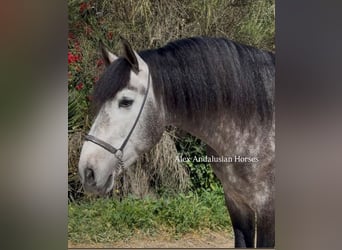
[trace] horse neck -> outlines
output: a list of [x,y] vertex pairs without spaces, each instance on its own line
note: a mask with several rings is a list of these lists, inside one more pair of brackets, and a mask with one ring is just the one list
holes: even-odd
[[[190,119],[189,117],[185,117],[181,115],[173,114],[169,116],[168,123],[171,125],[186,131],[195,136],[203,141],[218,152],[222,152],[225,151],[224,142],[226,138],[227,140],[228,133],[232,133],[233,129],[233,124],[226,123],[225,117],[220,116],[220,119],[212,117],[208,118],[209,117],[198,117],[194,119]],[[219,117],[218,115],[215,117]]]
[[251,148],[258,145],[262,141],[265,143],[269,143],[274,135],[274,123],[270,126],[264,126],[256,119],[251,119],[247,124],[242,127],[240,123],[234,120],[229,114],[229,112],[213,113],[209,116],[203,116],[192,119],[180,115],[174,114],[168,116],[168,125],[171,125],[186,131],[200,139],[222,156],[228,153],[235,154],[242,154],[246,153],[246,143]]

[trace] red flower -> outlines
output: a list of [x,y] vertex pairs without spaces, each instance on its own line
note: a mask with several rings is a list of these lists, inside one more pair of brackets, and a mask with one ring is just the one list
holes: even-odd
[[80,12],[82,13],[86,10],[87,10],[89,6],[88,3],[84,2],[80,4]]
[[108,32],[107,36],[109,40],[112,40],[113,38],[113,32]]
[[96,62],[96,66],[99,67],[101,67],[104,63],[103,59],[98,59]]
[[73,64],[71,63],[79,62],[81,60],[81,56],[79,55],[75,55],[70,52],[68,52],[68,64]]
[[75,62],[75,58],[73,54],[69,52],[68,53],[68,63],[70,64]]
[[73,33],[69,32],[68,37],[70,40],[71,40],[75,39],[75,35]]
[[75,88],[77,89],[75,90],[79,90],[78,91],[82,89],[83,89],[84,85],[83,83],[78,83],[80,84],[77,84]]

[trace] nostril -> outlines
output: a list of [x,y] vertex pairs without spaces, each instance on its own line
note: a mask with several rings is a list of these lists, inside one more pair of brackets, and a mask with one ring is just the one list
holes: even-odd
[[85,179],[88,184],[94,185],[95,183],[95,178],[94,171],[90,168],[86,168],[85,171]]

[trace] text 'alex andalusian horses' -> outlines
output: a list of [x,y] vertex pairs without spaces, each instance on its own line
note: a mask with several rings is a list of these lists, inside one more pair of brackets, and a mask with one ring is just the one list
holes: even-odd
[[87,191],[99,194],[105,194],[112,190],[115,178],[126,168],[133,164],[141,154],[148,151],[159,141],[166,126],[172,125],[189,132],[202,140],[208,145],[207,150],[208,156],[218,157],[253,158],[253,161],[218,162],[212,163],[213,170],[223,185],[226,203],[232,221],[235,238],[235,247],[254,247],[256,231],[256,247],[274,247],[274,206],[275,186],[274,153],[275,149],[274,134],[274,93],[275,61],[274,54],[222,38],[195,37],[171,42],[161,48],[135,52],[126,40],[122,39],[124,47],[124,57],[118,57],[102,47],[102,51],[107,68],[94,89],[93,99],[99,110],[83,146],[79,163],[79,170],[82,182]]

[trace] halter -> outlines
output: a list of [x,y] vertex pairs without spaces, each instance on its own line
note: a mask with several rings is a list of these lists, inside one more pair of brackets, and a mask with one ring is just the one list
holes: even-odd
[[150,84],[150,73],[148,73],[148,80],[147,89],[144,96],[143,102],[140,108],[139,112],[133,125],[130,131],[125,139],[121,145],[118,149],[114,147],[110,144],[94,136],[90,135],[89,134],[85,136],[85,140],[88,141],[92,142],[103,148],[111,153],[118,159],[121,166],[122,166],[122,161],[123,151],[136,126],[138,121],[140,117],[146,101],[149,90]]

